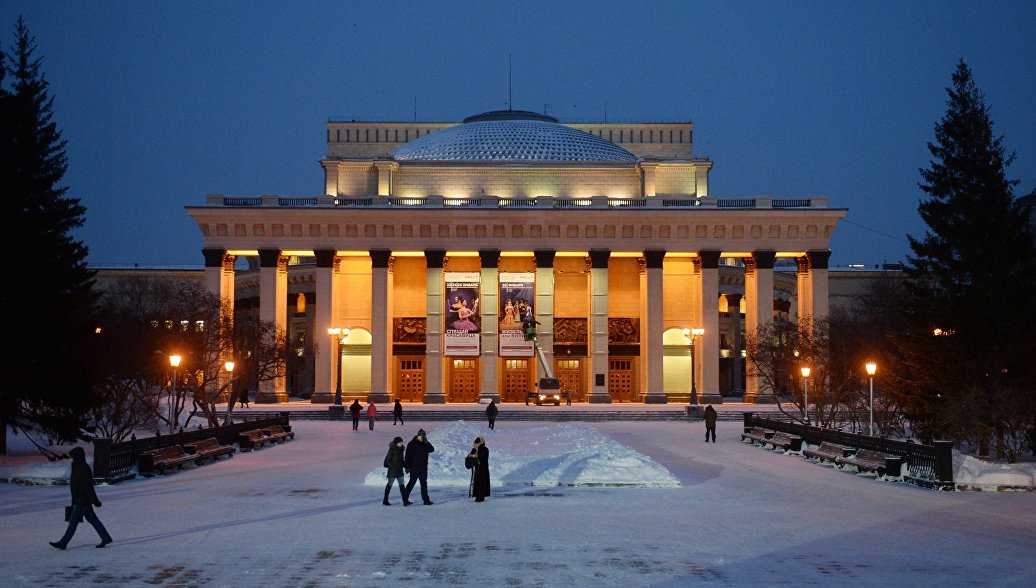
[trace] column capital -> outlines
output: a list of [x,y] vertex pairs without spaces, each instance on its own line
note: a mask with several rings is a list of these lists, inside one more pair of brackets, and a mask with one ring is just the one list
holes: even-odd
[[259,249],[258,254],[260,262],[260,268],[267,267],[281,267],[282,252],[278,249]]
[[831,254],[831,250],[811,250],[806,253],[809,259],[810,267],[813,269],[828,269],[828,265]]
[[446,253],[446,250],[425,250],[424,253],[428,269],[429,268],[442,268]]
[[701,261],[701,265],[702,269],[718,269],[721,251],[717,250],[702,250],[698,252],[698,257]]
[[373,249],[368,251],[372,261],[372,267],[381,269],[388,268],[391,255],[391,250],[383,249]]
[[537,268],[553,268],[556,251],[552,249],[538,249],[533,251]]
[[333,268],[336,251],[333,249],[316,249],[314,253],[317,268]]
[[756,269],[773,269],[776,257],[776,251],[769,250],[752,251],[752,257],[754,260]]
[[663,262],[666,252],[665,250],[645,250],[643,253],[646,260],[648,269],[661,269],[663,266]]
[[607,269],[610,256],[610,250],[606,249],[594,249],[589,251],[589,255],[591,259],[591,266],[595,269]]
[[226,250],[219,248],[203,248],[202,251],[204,259],[205,267],[223,267],[223,260],[226,253]]
[[500,256],[500,249],[481,249],[478,251],[482,269],[493,269],[498,268]]

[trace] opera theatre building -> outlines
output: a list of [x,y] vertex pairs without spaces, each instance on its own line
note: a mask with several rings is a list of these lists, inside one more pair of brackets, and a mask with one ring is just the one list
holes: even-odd
[[[562,124],[552,117],[524,111],[497,111],[469,117],[461,123],[328,122],[323,196],[208,196],[204,205],[186,207],[204,236],[205,280],[210,290],[233,303],[236,316],[246,311],[287,331],[293,359],[285,377],[260,387],[259,402],[284,402],[291,394],[328,404],[340,384],[344,397],[426,403],[521,402],[548,371],[578,403],[687,403],[693,387],[700,402],[768,402],[774,397],[744,370],[744,333],[770,321],[825,315],[828,311],[829,237],[846,210],[827,207],[827,198],[712,197],[708,186],[712,160],[693,155],[691,122]],[[526,340],[525,327],[535,324],[535,340]],[[542,348],[543,366],[533,345]]]

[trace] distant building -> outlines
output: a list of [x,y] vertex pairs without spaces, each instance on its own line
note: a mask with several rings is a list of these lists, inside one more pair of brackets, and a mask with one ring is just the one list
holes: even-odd
[[[743,375],[742,333],[780,317],[828,314],[829,238],[846,209],[829,208],[825,196],[718,198],[709,193],[710,159],[693,155],[691,122],[568,124],[532,112],[497,111],[469,117],[460,124],[338,121],[328,122],[323,194],[315,196],[208,196],[204,205],[186,207],[204,236],[205,281],[211,290],[287,330],[300,355],[312,360],[312,402],[330,402],[340,377],[344,396],[431,403],[472,402],[487,398],[520,403],[544,371],[524,336],[525,321],[533,320],[548,366],[578,402],[687,402],[691,388],[692,328],[705,331],[693,344],[695,387],[702,403],[743,396],[746,402],[772,402],[772,393]],[[293,384],[281,379],[260,390],[259,401],[284,402]],[[349,329],[337,350],[328,327]],[[243,256],[254,269],[236,270]]]

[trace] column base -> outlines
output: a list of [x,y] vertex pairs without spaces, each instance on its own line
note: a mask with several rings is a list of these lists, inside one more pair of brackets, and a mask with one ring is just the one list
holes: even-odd
[[774,404],[777,402],[775,397],[772,392],[766,391],[761,391],[756,393],[750,393],[746,392],[743,398],[743,403],[756,404]]
[[494,392],[492,393],[480,393],[479,398],[479,404],[487,404],[491,401],[495,401],[499,405],[501,402],[501,398],[499,393]]
[[611,395],[605,392],[597,393],[592,392],[592,393],[588,395],[587,400],[588,404],[611,404],[612,400]]
[[286,392],[278,391],[258,391],[255,401],[258,404],[267,404],[286,403],[288,400],[288,396]]
[[368,401],[377,404],[385,404],[390,403],[391,399],[390,395],[386,392],[372,392],[367,396]]
[[313,404],[329,404],[333,403],[334,399],[334,392],[314,392],[309,401]]
[[423,404],[446,404],[446,395],[443,393],[426,393],[422,400]]
[[333,404],[328,407],[329,411],[329,418],[333,420],[345,420],[345,405],[333,405]]
[[700,393],[698,400],[698,404],[702,405],[715,404],[723,404],[723,399],[722,395],[718,392],[710,392],[708,393]]
[[664,393],[660,392],[656,392],[654,393],[648,393],[644,395],[643,400],[644,404],[667,404],[668,400]]

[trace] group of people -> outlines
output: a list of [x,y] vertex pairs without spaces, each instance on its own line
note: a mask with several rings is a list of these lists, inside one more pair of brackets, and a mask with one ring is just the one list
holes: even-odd
[[[428,440],[424,430],[420,429],[415,437],[404,447],[403,438],[398,436],[393,439],[384,460],[388,481],[384,490],[383,505],[390,506],[389,498],[393,483],[398,485],[404,507],[411,505],[410,496],[416,484],[420,482],[420,491],[423,504],[432,505],[427,489],[428,457],[436,449]],[[465,458],[465,467],[471,471],[471,482],[469,486],[469,497],[474,497],[476,502],[483,502],[490,494],[489,452],[482,437],[477,437],[471,450]],[[410,473],[409,481],[404,485],[404,473]]]
[[[377,408],[373,401],[368,401],[366,409],[359,403],[358,399],[354,399],[353,403],[348,407],[352,418],[352,430],[358,430],[359,422],[361,416],[365,411],[368,421],[369,429],[373,431],[377,413]],[[403,408],[399,399],[396,399],[393,409],[393,425],[396,425],[397,420],[400,425],[404,425],[403,416]]]

